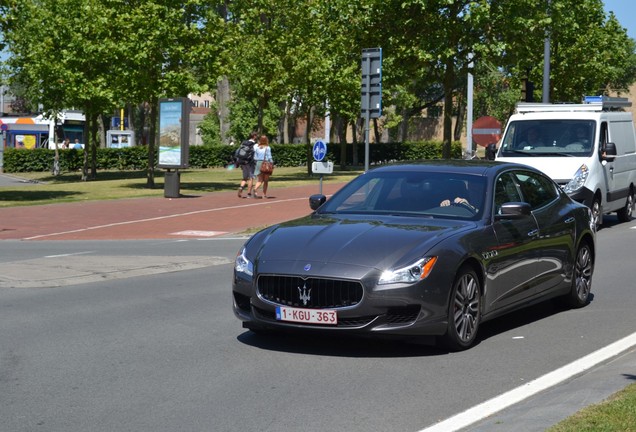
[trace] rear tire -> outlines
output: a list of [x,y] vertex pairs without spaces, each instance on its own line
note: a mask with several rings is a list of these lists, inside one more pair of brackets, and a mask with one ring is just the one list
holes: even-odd
[[578,248],[574,265],[572,280],[572,287],[570,292],[565,296],[566,304],[572,308],[580,308],[585,306],[589,303],[594,265],[591,247],[586,243],[582,243]]
[[632,215],[634,210],[634,195],[633,190],[630,190],[629,194],[626,200],[625,206],[617,211],[617,215],[620,222],[628,222],[632,219]]
[[464,350],[470,348],[475,342],[481,320],[481,285],[476,273],[474,270],[468,267],[463,267],[458,273],[458,275],[453,284],[448,313],[448,326],[447,331],[443,338],[443,343],[450,349],[454,351]]

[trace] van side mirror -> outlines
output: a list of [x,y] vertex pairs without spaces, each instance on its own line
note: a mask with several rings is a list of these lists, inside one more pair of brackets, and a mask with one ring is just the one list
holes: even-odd
[[617,153],[616,147],[615,143],[611,142],[609,142],[605,144],[605,150],[603,155],[602,155],[605,160],[609,161],[613,161]]

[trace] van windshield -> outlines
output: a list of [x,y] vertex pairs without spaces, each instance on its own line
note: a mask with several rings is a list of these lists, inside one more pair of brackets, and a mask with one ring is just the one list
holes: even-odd
[[519,120],[510,122],[503,140],[500,156],[507,157],[525,157],[529,156],[550,157],[586,156],[591,155],[594,147],[595,127],[595,122],[591,120]]

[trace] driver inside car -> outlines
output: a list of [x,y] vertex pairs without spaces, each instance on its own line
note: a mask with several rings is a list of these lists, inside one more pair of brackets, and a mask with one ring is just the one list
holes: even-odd
[[440,202],[440,207],[444,207],[452,205],[463,205],[469,208],[474,211],[478,209],[471,204],[467,198],[464,198],[469,195],[467,187],[465,182],[460,180],[453,180],[455,179],[446,181],[446,188],[448,193],[451,197],[455,196],[454,200],[453,198],[445,199]]
[[452,204],[463,204],[474,208],[469,202],[467,199],[461,197],[457,197],[451,201],[450,199],[446,199],[444,200],[440,203],[440,207],[450,206]]

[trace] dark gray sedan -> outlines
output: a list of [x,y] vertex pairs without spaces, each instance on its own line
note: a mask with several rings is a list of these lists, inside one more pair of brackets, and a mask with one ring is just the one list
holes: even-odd
[[383,166],[369,171],[351,181],[328,200],[322,194],[309,197],[313,213],[306,217],[266,228],[251,237],[237,255],[232,286],[234,311],[245,327],[256,332],[274,330],[314,331],[412,338],[437,336],[452,350],[466,349],[475,343],[480,324],[486,320],[539,301],[558,297],[572,307],[582,307],[589,302],[595,255],[595,234],[588,208],[571,200],[551,179],[535,169],[517,164],[482,161],[433,161],[415,164]]

